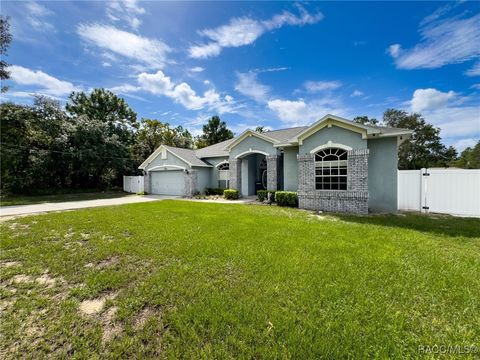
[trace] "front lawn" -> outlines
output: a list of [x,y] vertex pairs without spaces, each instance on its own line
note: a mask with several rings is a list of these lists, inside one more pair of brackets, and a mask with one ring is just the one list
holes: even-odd
[[32,196],[20,195],[16,195],[4,196],[0,198],[0,206],[26,205],[53,202],[79,201],[84,200],[91,200],[104,199],[117,198],[132,195],[121,191],[106,191],[100,192],[85,192],[69,193],[46,195],[36,195]]
[[1,224],[1,252],[2,280],[0,290],[2,314],[0,325],[2,358],[30,357],[123,358],[384,358],[420,358],[419,346],[447,345],[463,347],[480,344],[480,220],[447,217],[401,216],[318,216],[305,211],[254,205],[211,204],[180,201],[155,202],[57,213],[21,218]]

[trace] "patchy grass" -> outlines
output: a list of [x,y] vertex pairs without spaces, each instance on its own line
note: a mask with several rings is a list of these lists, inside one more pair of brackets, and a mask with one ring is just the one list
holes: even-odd
[[37,204],[51,202],[63,202],[70,201],[91,200],[102,199],[117,198],[132,195],[127,193],[119,191],[107,191],[105,192],[79,193],[61,194],[47,195],[29,196],[13,195],[5,197],[0,197],[0,206],[26,205],[33,204]]
[[1,358],[31,357],[120,358],[411,358],[422,356],[417,349],[422,345],[479,346],[480,336],[480,220],[412,215],[367,217],[315,215],[305,211],[267,206],[215,204],[175,201],[156,202],[42,215],[17,219],[1,224],[1,264],[0,309]]

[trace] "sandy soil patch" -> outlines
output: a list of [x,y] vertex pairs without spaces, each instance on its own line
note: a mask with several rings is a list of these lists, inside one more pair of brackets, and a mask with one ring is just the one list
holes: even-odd
[[133,322],[133,326],[135,330],[139,330],[144,327],[145,323],[149,320],[148,319],[157,314],[157,313],[153,308],[149,307],[145,307],[145,308],[140,311],[140,312],[135,318]]
[[0,268],[8,268],[21,265],[21,263],[17,261],[3,261],[5,262],[0,262]]
[[113,293],[95,299],[87,300],[82,301],[79,308],[80,312],[81,312],[86,315],[93,315],[99,313],[103,308],[107,300],[111,300],[115,298],[117,294],[118,293]]

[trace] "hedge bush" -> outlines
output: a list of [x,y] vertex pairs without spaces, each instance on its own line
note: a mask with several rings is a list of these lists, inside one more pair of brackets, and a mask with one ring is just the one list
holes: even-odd
[[205,195],[223,195],[224,193],[224,189],[220,188],[206,188],[205,191]]
[[275,199],[278,206],[297,207],[298,207],[298,197],[296,192],[282,191],[277,191],[275,194]]
[[235,200],[239,198],[239,191],[237,190],[231,189],[227,189],[223,191],[223,196],[224,194],[225,199],[230,200]]
[[270,197],[269,199],[271,203],[276,202],[276,198],[275,197],[276,191],[268,191],[269,195],[270,193]]
[[266,190],[258,190],[257,193],[257,198],[259,202],[263,202],[267,197],[268,195],[268,191]]

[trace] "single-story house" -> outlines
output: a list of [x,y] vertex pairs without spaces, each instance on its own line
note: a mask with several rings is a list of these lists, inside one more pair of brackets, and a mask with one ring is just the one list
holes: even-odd
[[259,189],[297,191],[300,208],[326,211],[364,213],[371,211],[395,212],[397,208],[397,158],[398,146],[411,134],[410,130],[358,124],[334,115],[327,115],[312,125],[263,132],[259,133],[252,130],[247,130],[235,138],[197,150],[178,148],[162,145],[143,162],[139,168],[145,172],[145,193],[172,195],[191,196],[208,188],[230,188],[239,190],[242,196],[255,195]]

